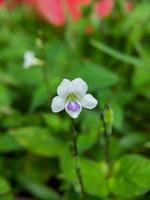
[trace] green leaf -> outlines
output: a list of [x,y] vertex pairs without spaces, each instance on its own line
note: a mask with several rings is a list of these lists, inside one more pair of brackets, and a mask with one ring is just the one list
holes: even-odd
[[0,83],[2,83],[8,85],[14,86],[18,86],[18,82],[15,77],[14,77],[10,74],[3,71],[0,71]]
[[0,107],[9,105],[10,103],[9,92],[7,88],[5,86],[1,85],[0,86],[0,92],[1,96],[0,101]]
[[58,132],[59,136],[61,134],[62,136],[62,132],[69,132],[70,130],[69,131],[70,127],[70,121],[68,119],[62,118],[61,120],[60,116],[52,113],[45,113],[42,115],[45,122],[48,127],[51,127],[49,128],[55,131],[53,132]]
[[3,200],[13,200],[13,196],[11,194],[11,189],[9,184],[7,180],[4,178],[0,176],[0,199]]
[[10,187],[9,184],[5,178],[1,177],[0,178],[0,195],[7,193],[10,191]]
[[93,46],[105,53],[117,59],[118,60],[122,61],[128,64],[130,64],[135,66],[139,66],[143,65],[141,66],[145,65],[140,59],[132,56],[132,57],[128,55],[121,53],[118,51],[104,44],[94,40],[92,40],[91,43]]
[[[20,65],[14,65],[13,68],[9,68],[8,70],[10,74],[14,77],[17,77],[17,80],[20,85],[20,87],[23,86],[25,90],[29,88],[31,89],[33,87],[35,88],[40,86],[43,85],[44,80],[42,66],[34,66],[30,68],[27,70],[22,67],[22,63],[21,61]],[[34,75],[34,79],[33,77]],[[33,90],[32,91],[33,93]]]
[[126,155],[128,156],[124,156],[114,164],[112,175],[113,174],[112,178],[110,178],[109,183],[110,189],[112,193],[120,197],[125,198],[133,199],[135,197],[139,195],[141,195],[147,192],[149,192],[148,191],[150,187],[150,161],[147,159],[141,156],[137,155]]
[[134,75],[133,79],[133,83],[134,87],[140,87],[141,85],[145,85],[150,83],[149,76],[149,74],[150,70],[140,69],[136,69]]
[[25,115],[21,115],[21,113],[17,112],[12,112],[10,115],[4,116],[2,122],[2,126],[5,128],[14,128],[22,126],[22,125],[24,122]]
[[43,200],[49,200],[47,199],[54,200],[60,200],[60,198],[58,194],[53,190],[49,187],[43,184],[39,183],[38,183],[30,178],[29,178],[26,176],[22,175],[18,177],[19,181],[23,187],[36,197]]
[[87,134],[87,132],[84,134],[80,134],[78,138],[78,141],[79,151],[82,152],[89,150],[96,142],[97,140],[97,133],[95,131],[92,131],[88,132]]
[[21,145],[19,144],[18,143],[16,139],[12,136],[6,133],[7,134],[0,135],[0,152],[5,152],[16,151],[21,149]]
[[150,80],[149,78],[150,70],[142,69],[136,69],[134,74],[132,82],[133,82],[133,86],[137,92],[138,91],[141,95],[142,94],[148,98],[150,98],[150,92],[149,94],[150,88]]
[[13,97],[10,91],[9,89],[8,91],[8,88],[1,84],[0,87],[0,96],[1,94],[0,101],[0,113],[8,114],[12,112],[12,110],[10,106],[10,105],[12,101]]
[[123,148],[125,150],[129,150],[137,147],[141,147],[142,144],[143,146],[145,142],[149,140],[148,135],[147,135],[142,132],[129,132],[129,134],[125,135],[123,135],[125,136],[121,138],[119,142],[121,148]]
[[[75,193],[72,189],[68,191],[67,191],[64,196],[63,199],[64,200],[79,200],[80,198],[80,194],[79,193]],[[88,200],[99,200],[101,199],[92,195],[85,194],[85,199]]]
[[43,105],[44,104],[48,101],[48,97],[47,90],[46,86],[44,84],[42,85],[35,90],[33,94],[32,101],[30,108],[31,111],[33,111],[37,108]]
[[[132,10],[134,11],[129,14],[131,15],[128,15],[126,19],[123,23],[125,31],[127,31],[124,33],[127,33],[133,29],[132,33],[133,35],[132,37],[134,38],[135,37],[134,41],[135,41],[139,38],[136,38],[137,35],[141,35],[145,34],[144,28],[145,28],[147,24],[148,25],[150,14],[149,9],[149,4],[148,0],[146,3],[146,1],[142,1],[141,3],[136,5],[135,9]],[[145,25],[144,27],[141,31],[140,27],[143,25]],[[137,26],[137,24],[139,25],[141,26]]]
[[58,156],[60,152],[63,147],[63,143],[58,140],[58,139],[51,135],[51,131],[45,128],[37,127],[23,127],[25,128],[20,128],[10,131],[10,133],[18,142],[20,144],[25,147],[29,151],[38,155],[51,157]]
[[112,105],[113,110],[114,114],[114,118],[113,125],[115,128],[119,129],[119,130],[123,128],[124,120],[124,114],[122,106],[121,106],[117,103],[113,102]]
[[[81,127],[83,132],[94,131],[96,132],[99,126],[99,114],[98,112],[94,112],[93,110],[93,112],[89,112],[89,110],[85,110],[87,109],[83,110],[81,117],[82,123],[81,122]],[[94,122],[96,123],[93,123]]]
[[74,200],[79,200],[79,196],[80,194],[75,193],[73,189],[72,189],[68,191],[67,191],[63,197],[63,200],[71,200],[69,199]]
[[117,83],[120,79],[116,74],[111,71],[100,65],[88,62],[85,63],[77,66],[72,69],[68,75],[70,77],[73,79],[74,77],[75,79],[77,75],[83,79],[89,84],[89,88],[92,90],[99,89],[104,87],[108,87],[112,86]]
[[[108,192],[107,184],[105,179],[107,175],[108,170],[106,165],[104,164],[106,163],[98,163],[88,159],[85,159],[81,158],[80,161],[80,165],[81,171],[83,178],[83,183],[85,188],[85,192],[88,194],[94,195],[99,197],[103,197],[107,196]],[[80,186],[76,175],[75,169],[74,160],[69,151],[70,150],[64,149],[63,151],[60,159],[61,159],[62,178],[63,178],[74,185],[74,186],[77,192],[78,191]],[[94,185],[93,183],[94,180]]]
[[20,31],[15,31],[14,34],[7,35],[10,36],[6,39],[9,41],[7,46],[6,48],[2,48],[1,51],[0,58],[2,61],[6,61],[17,60],[17,58],[23,58],[24,52],[28,50],[26,49],[29,49],[29,43],[31,39],[27,34],[23,34],[25,33]]

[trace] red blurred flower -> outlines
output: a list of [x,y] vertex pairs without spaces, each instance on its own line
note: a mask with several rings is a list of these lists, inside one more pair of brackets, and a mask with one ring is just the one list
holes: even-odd
[[[8,9],[13,9],[14,8],[19,4],[23,2],[23,0],[12,0],[8,1],[6,0],[2,0],[3,4],[2,2],[2,4]],[[1,0],[0,0],[0,1],[1,1]]]
[[4,0],[0,0],[0,5],[1,7],[4,2]]
[[[78,20],[81,16],[82,15],[80,7],[84,4],[86,5],[90,3],[90,0],[10,0],[12,1],[8,2],[6,6],[10,9],[14,8],[17,5],[21,3],[27,4],[31,6],[42,18],[51,23],[57,26],[60,26],[64,24],[67,16],[71,16],[71,17],[74,21]],[[7,2],[4,0],[0,0],[0,2]]]
[[95,14],[99,17],[103,18],[106,17],[112,12],[114,4],[114,0],[98,0],[98,2],[96,2],[94,8]]
[[78,20],[82,14],[80,8],[83,4],[89,4],[90,2],[90,0],[27,0],[24,2],[31,4],[33,7],[38,13],[42,17],[47,21],[55,25],[60,26],[64,24],[67,15],[70,15],[74,21]]
[[131,12],[132,11],[134,7],[134,3],[130,0],[127,0],[124,4],[124,10],[128,12]]
[[30,3],[34,6],[33,7],[42,18],[51,23],[55,25],[63,25],[65,21],[64,10],[64,8],[61,0],[32,0],[34,1]]

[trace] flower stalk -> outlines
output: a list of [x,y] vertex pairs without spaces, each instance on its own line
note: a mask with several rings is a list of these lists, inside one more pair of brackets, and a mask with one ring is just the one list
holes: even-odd
[[111,106],[110,104],[106,104],[104,108],[103,112],[101,112],[100,116],[103,127],[103,136],[104,146],[103,144],[104,148],[104,155],[105,159],[109,166],[110,162],[109,149],[110,140],[110,136],[112,132],[113,115],[113,110],[112,112]]
[[85,193],[83,181],[81,170],[80,165],[79,154],[77,140],[77,132],[75,124],[75,120],[73,118],[72,121],[72,133],[73,149],[73,154],[75,165],[76,174],[80,185],[80,190],[81,198],[82,200],[85,196]]
[[103,133],[104,147],[103,145],[104,149],[104,156],[107,163],[111,162],[110,161],[109,156],[109,137],[107,133],[106,123],[105,122],[104,117],[104,113],[102,112],[100,116],[103,124]]
[[45,85],[46,92],[49,94],[51,88],[50,87],[50,83],[49,72],[48,67],[46,63],[45,52],[45,46],[44,39],[41,32],[37,33],[40,35],[37,37],[36,44],[40,51],[42,59],[44,60],[42,67],[43,79],[43,81]]

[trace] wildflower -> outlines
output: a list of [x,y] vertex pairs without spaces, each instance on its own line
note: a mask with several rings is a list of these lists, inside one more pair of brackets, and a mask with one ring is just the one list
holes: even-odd
[[82,110],[82,106],[84,108],[92,109],[95,108],[98,102],[97,101],[91,94],[87,93],[88,87],[85,81],[84,82],[81,78],[77,78],[71,81],[67,79],[63,79],[59,86],[58,85],[57,92],[58,96],[54,97],[51,105],[52,111],[56,113],[61,111],[65,109],[68,114],[73,118],[77,118]]
[[23,66],[26,70],[27,69],[34,65],[41,65],[42,63],[42,61],[35,57],[34,52],[30,51],[26,51],[24,55],[24,59]]

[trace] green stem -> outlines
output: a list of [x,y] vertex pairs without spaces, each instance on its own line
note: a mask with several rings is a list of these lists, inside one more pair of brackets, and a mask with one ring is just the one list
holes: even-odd
[[42,68],[43,78],[44,83],[47,94],[51,93],[50,92],[50,85],[49,81],[50,77],[49,76],[49,72],[48,68],[47,63],[44,62],[46,62],[45,53],[45,48],[44,44],[45,46],[44,40],[41,36],[40,38],[42,42],[42,47],[41,45],[40,50],[42,58],[44,61]]
[[46,64],[45,63],[42,67],[43,73],[43,78],[45,86],[45,88],[48,95],[50,92],[49,78],[48,71]]
[[109,146],[110,140],[109,142],[110,137],[109,139],[109,133],[107,131],[107,126],[104,118],[104,114],[102,111],[101,115],[101,119],[103,126],[103,130],[104,128],[103,132],[104,146],[104,153],[105,159],[109,166],[110,162],[109,150]]
[[77,141],[77,131],[75,126],[75,122],[76,121],[72,120],[72,133],[73,149],[73,154],[75,163],[75,167],[78,180],[80,185],[81,193],[81,198],[82,200],[85,196],[85,193],[83,181],[82,175],[80,167],[79,156]]

